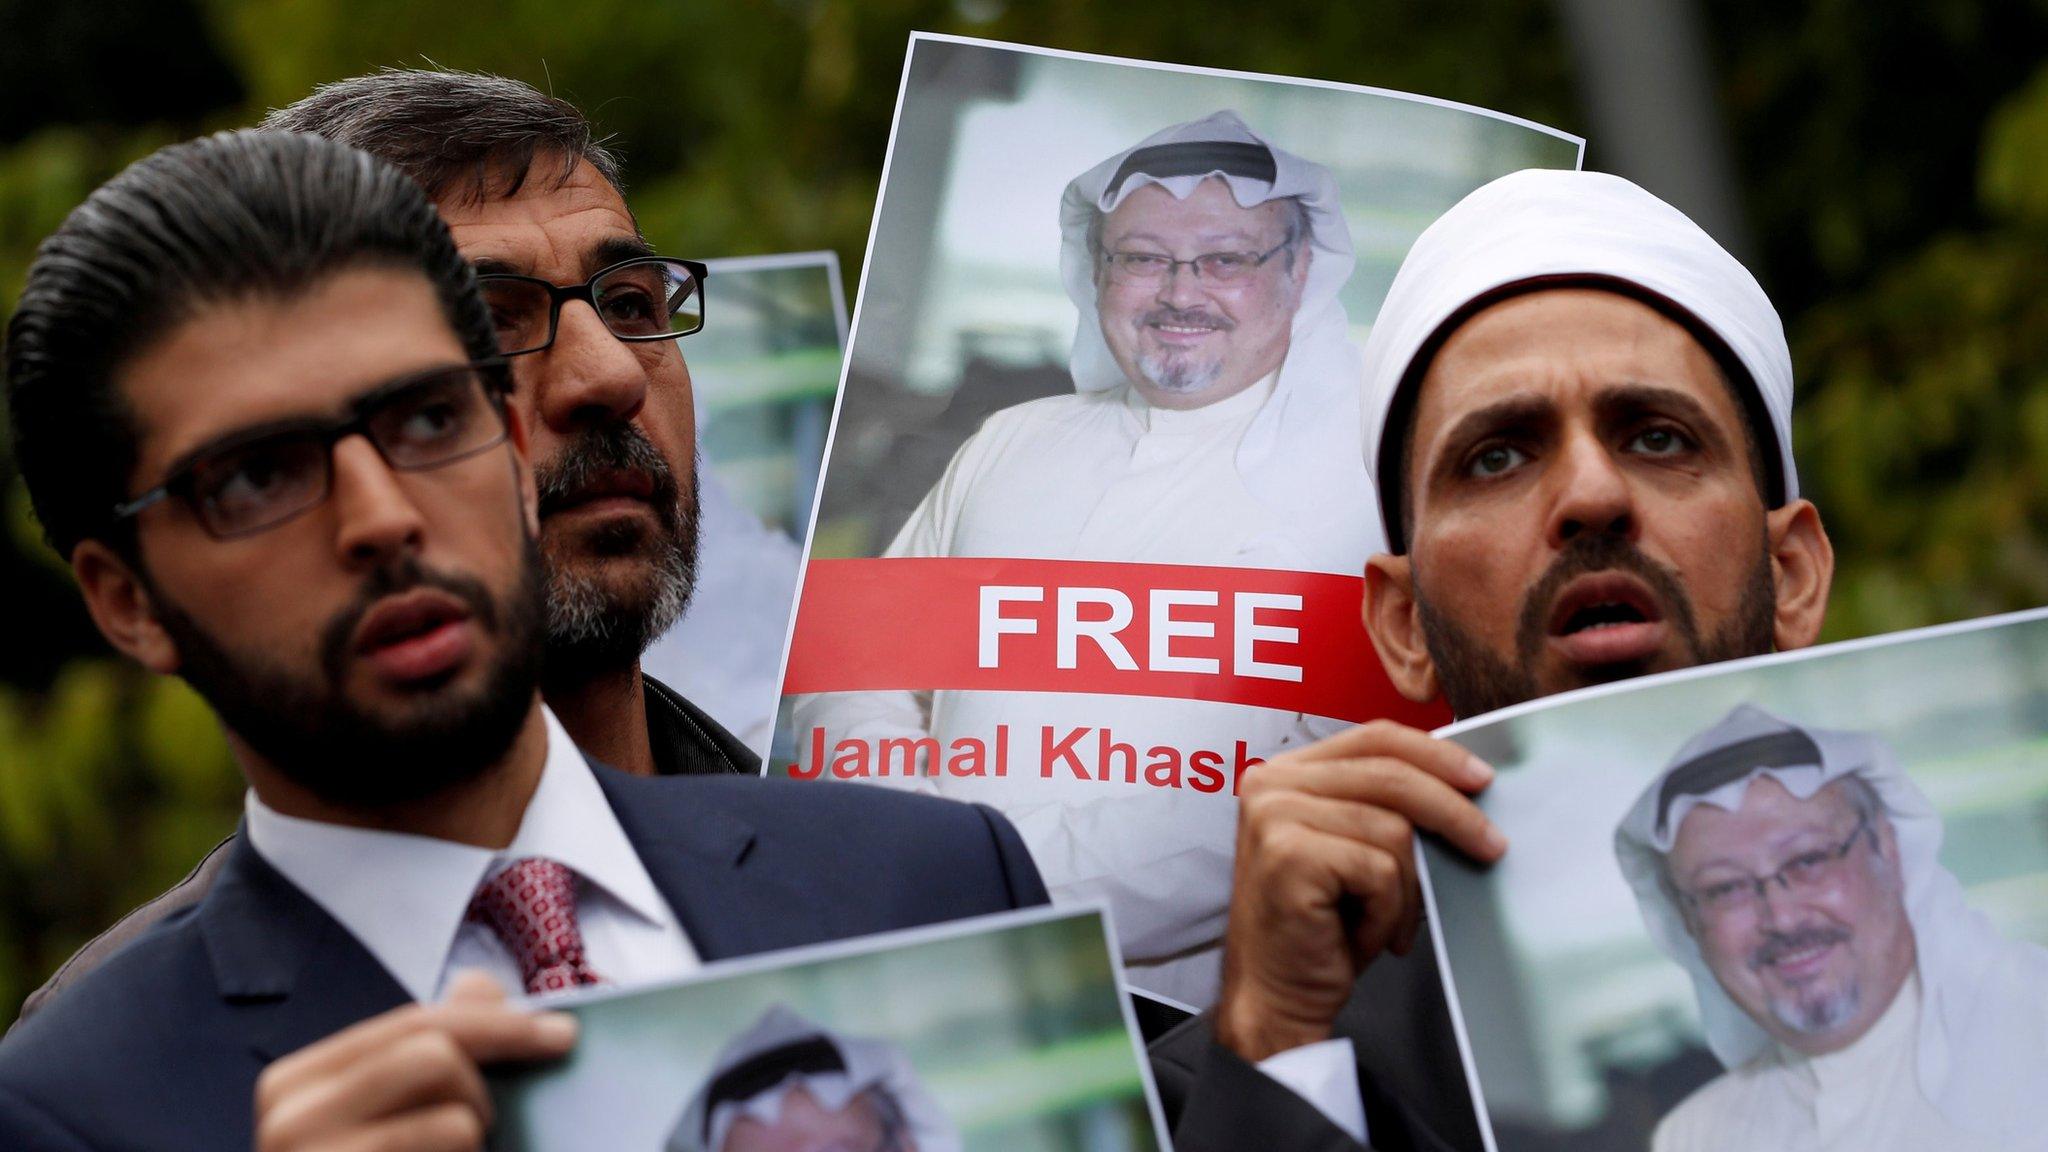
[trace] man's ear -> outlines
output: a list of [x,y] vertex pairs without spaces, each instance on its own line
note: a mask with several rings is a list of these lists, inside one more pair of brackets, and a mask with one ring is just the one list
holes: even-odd
[[517,405],[507,402],[505,409],[508,442],[512,449],[514,472],[523,514],[529,535],[537,539],[539,532],[537,487],[531,463],[529,438],[522,412]]
[[125,560],[99,540],[88,539],[76,545],[71,556],[71,567],[88,609],[98,629],[110,644],[154,672],[168,675],[176,672],[181,664],[175,643],[159,622],[147,581]]
[[1834,554],[1817,509],[1809,500],[1795,500],[1766,514],[1766,526],[1776,597],[1774,644],[1779,651],[1808,647],[1817,641],[1823,624],[1834,568]]
[[1418,601],[1414,593],[1412,558],[1379,553],[1370,559],[1365,570],[1365,592],[1362,607],[1363,624],[1392,685],[1407,699],[1421,704],[1436,698],[1439,692],[1437,677],[1427,648]]

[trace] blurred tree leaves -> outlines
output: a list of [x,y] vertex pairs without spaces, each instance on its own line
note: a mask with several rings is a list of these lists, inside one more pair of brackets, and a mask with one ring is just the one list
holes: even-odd
[[1829,300],[1795,319],[1795,356],[1806,399],[1798,415],[1797,437],[1810,488],[1836,541],[1839,570],[1827,635],[1842,638],[2048,603],[2048,160],[2048,67],[1990,117],[1976,170],[1977,205],[1985,224],[1945,229],[1874,277],[1868,288]]

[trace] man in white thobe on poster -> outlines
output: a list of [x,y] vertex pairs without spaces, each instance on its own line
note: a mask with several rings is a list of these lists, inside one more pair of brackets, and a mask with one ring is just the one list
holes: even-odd
[[2048,949],[2003,939],[1987,918],[1966,906],[1962,884],[1937,861],[1942,832],[1938,815],[1880,739],[1865,733],[1803,728],[1745,704],[1688,743],[1631,809],[1616,834],[1616,852],[1658,947],[1687,970],[1696,988],[1709,1046],[1727,1071],[1691,1095],[1658,1125],[1655,1152],[1761,1148],[1797,1152],[1965,1152],[2048,1148]]
[[[1359,453],[1361,361],[1338,296],[1355,263],[1335,179],[1327,169],[1271,146],[1228,110],[1159,132],[1080,175],[1067,186],[1061,204],[1063,280],[1080,316],[1071,363],[1075,392],[998,411],[966,442],[883,555],[887,557],[1002,557],[1261,568],[1356,575],[1383,544],[1376,525],[1355,510],[1372,485]],[[1000,807],[1022,831],[1056,900],[1107,899],[1132,984],[1196,1008],[1216,997],[1235,825],[1238,746],[1258,758],[1344,727],[1303,713],[1227,703],[1095,694],[943,691],[800,696],[794,714],[798,747],[822,726],[827,749],[842,739],[993,737],[1000,723],[1016,745],[1007,779],[922,775],[910,784]],[[1041,775],[1039,734],[1092,727],[1079,748],[1091,766],[1108,738],[1147,765],[1153,747],[1221,753],[1218,779],[1174,771],[1166,784],[1078,778],[1067,764]]]

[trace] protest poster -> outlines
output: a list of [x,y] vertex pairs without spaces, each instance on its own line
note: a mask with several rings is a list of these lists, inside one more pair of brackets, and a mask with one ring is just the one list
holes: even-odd
[[1857,1147],[1875,1152],[2048,1147],[2048,824],[2048,611],[2037,611],[1708,666],[1559,696],[1483,716],[1444,731],[1499,770],[1480,802],[1512,844],[1498,865],[1482,869],[1434,842],[1422,848],[1431,925],[1489,1152]]
[[577,1049],[561,1064],[493,1074],[491,1087],[499,1119],[492,1145],[503,1152],[744,1152],[769,1148],[887,1149],[891,1152],[1158,1152],[1169,1148],[1100,908],[1039,908],[712,965],[685,981],[637,990],[569,993],[548,1002],[580,1020]]
[[810,522],[848,324],[837,258],[830,250],[729,258],[709,261],[707,325],[683,346],[691,376],[700,459],[698,478],[699,558],[691,604],[681,619],[642,655],[642,669],[700,707],[765,759],[771,751],[782,646],[796,594],[804,534]]
[[1335,84],[1148,63],[921,34],[911,41],[786,669],[784,712],[794,753],[770,766],[799,778],[887,783],[995,805],[1020,828],[1056,900],[1107,900],[1133,986],[1191,1008],[1216,994],[1239,777],[1266,756],[1377,715],[1428,725],[1447,718],[1438,706],[1402,700],[1386,681],[1358,618],[1364,560],[1380,547],[1361,447],[1359,344],[1412,238],[1468,191],[1510,170],[1578,165],[1581,140],[1511,117],[1405,94]]

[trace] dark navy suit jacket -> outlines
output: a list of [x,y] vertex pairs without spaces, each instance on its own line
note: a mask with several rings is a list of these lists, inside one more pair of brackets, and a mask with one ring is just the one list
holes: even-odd
[[[266,1063],[410,999],[373,957],[337,922],[264,861],[240,837],[204,900],[153,928],[0,1042],[0,1148],[15,1152],[248,1148],[251,1142],[254,1082]],[[1048,897],[1021,839],[1002,817],[984,808],[883,789],[742,777],[638,778],[598,766],[596,774],[627,836],[701,957],[716,960],[1045,903]]]

